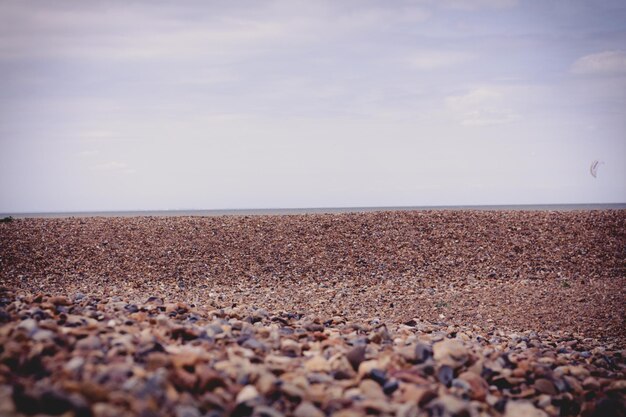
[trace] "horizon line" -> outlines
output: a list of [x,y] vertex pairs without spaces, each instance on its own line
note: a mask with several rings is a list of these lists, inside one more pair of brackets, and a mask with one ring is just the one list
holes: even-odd
[[540,204],[475,204],[441,205],[395,206],[347,206],[301,207],[251,208],[199,209],[193,208],[161,209],[100,210],[52,211],[12,212],[0,213],[1,217],[33,218],[42,217],[132,217],[145,215],[158,217],[162,214],[169,216],[212,216],[243,215],[268,215],[346,213],[396,211],[460,210],[497,211],[563,211],[586,210],[619,209],[626,209],[626,203],[544,203]]

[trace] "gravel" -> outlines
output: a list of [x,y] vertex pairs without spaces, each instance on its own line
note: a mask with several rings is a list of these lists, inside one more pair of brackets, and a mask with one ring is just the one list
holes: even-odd
[[172,304],[153,297],[128,309],[129,304],[115,297],[107,298],[88,296],[74,302],[64,297],[12,292],[6,288],[0,292],[5,320],[0,330],[0,415],[129,416],[300,416],[305,417],[378,415],[407,417],[458,416],[593,416],[597,417],[624,416],[626,408],[626,350],[620,345],[560,332],[528,331],[515,333],[414,320],[409,324],[386,324],[375,319],[365,322],[351,322],[342,317],[302,316],[284,311],[270,313],[261,309],[241,306],[211,309],[180,302]]
[[419,416],[625,416],[626,211],[620,210],[566,212],[415,211],[273,216],[20,219],[0,225],[0,415],[124,416],[129,415],[308,417],[374,415]]

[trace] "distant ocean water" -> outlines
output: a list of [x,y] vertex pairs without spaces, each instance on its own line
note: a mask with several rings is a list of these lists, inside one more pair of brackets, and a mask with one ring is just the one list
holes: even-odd
[[356,207],[301,208],[275,208],[253,209],[230,209],[208,210],[185,209],[177,210],[148,210],[126,211],[97,211],[10,213],[0,214],[0,217],[10,216],[19,218],[108,217],[127,217],[150,216],[160,217],[177,216],[228,216],[271,215],[282,215],[328,213],[370,212],[383,211],[415,211],[438,210],[464,210],[527,211],[565,211],[588,210],[605,210],[610,209],[619,210],[626,209],[626,203],[608,203],[606,204],[552,204],[530,205],[473,205],[439,206]]

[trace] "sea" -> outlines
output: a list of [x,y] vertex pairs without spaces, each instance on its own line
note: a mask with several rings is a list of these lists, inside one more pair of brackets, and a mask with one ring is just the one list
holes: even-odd
[[211,210],[201,209],[146,210],[116,211],[87,211],[65,212],[42,212],[0,213],[0,218],[8,217],[19,218],[57,218],[80,217],[137,217],[148,216],[152,217],[209,216],[245,216],[268,215],[288,215],[334,213],[351,213],[393,211],[464,210],[495,211],[577,211],[600,210],[621,210],[626,209],[626,203],[608,203],[604,204],[550,204],[528,205],[460,205],[438,206],[405,206],[351,207],[288,208],[225,209],[215,209]]

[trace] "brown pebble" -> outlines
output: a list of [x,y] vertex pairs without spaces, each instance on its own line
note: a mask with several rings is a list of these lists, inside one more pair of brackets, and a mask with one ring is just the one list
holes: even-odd
[[549,380],[544,378],[540,378],[535,381],[534,385],[533,385],[536,390],[542,393],[553,396],[557,394],[557,392],[556,388],[553,383]]
[[321,410],[308,401],[302,401],[296,408],[293,415],[296,417],[324,417],[325,415]]
[[346,355],[347,360],[355,371],[358,370],[360,364],[364,361],[366,349],[365,346],[358,346],[351,349]]
[[484,379],[479,375],[472,372],[462,372],[457,378],[468,383],[470,387],[470,391],[469,395],[473,400],[484,401],[486,397],[488,390],[488,385]]
[[47,301],[55,305],[67,306],[71,304],[71,302],[68,297],[62,296],[56,296],[49,298]]
[[442,364],[457,368],[466,363],[468,359],[468,352],[465,346],[459,341],[452,339],[446,339],[433,345],[433,356],[436,361]]

